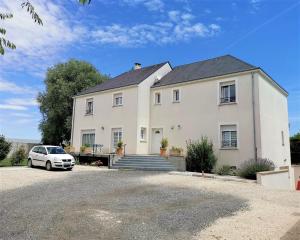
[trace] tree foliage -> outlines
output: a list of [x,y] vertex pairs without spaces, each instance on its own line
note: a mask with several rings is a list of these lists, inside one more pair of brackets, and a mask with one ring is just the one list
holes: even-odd
[[11,143],[7,141],[3,135],[0,135],[0,161],[6,158],[6,157],[9,152],[11,147]]
[[57,145],[70,140],[72,120],[73,101],[72,97],[84,89],[100,83],[108,79],[108,76],[100,74],[95,68],[95,67],[88,63],[83,61],[71,60],[62,64],[58,64],[53,67],[48,69],[45,81],[46,88],[44,92],[39,93],[38,100],[40,104],[40,110],[42,114],[42,120],[39,127],[42,134],[42,140],[44,144],[53,144]]
[[300,132],[299,132],[294,135],[295,136],[290,137],[290,145],[291,159],[291,163],[294,164],[300,164]]
[[24,160],[26,157],[26,151],[24,146],[22,144],[13,154],[11,160],[12,167],[14,165],[19,165],[23,159]]
[[[6,34],[6,29],[0,27],[0,54],[3,55],[4,55],[5,51],[5,48],[16,49],[16,45],[15,44],[4,37]],[[40,25],[43,25],[42,19],[39,16],[35,10],[34,6],[29,2],[31,1],[22,1],[21,3],[21,7],[26,9],[27,11],[31,16],[34,21]],[[13,18],[13,14],[11,13],[0,13],[0,20],[4,20]]]

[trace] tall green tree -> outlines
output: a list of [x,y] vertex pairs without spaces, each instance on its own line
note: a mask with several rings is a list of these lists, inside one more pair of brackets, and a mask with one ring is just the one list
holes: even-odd
[[3,135],[0,135],[0,161],[6,158],[6,157],[9,152],[11,147],[11,143],[7,141]]
[[58,64],[53,67],[48,69],[45,81],[44,80],[46,87],[44,92],[39,93],[38,100],[40,104],[40,111],[42,114],[42,120],[39,126],[42,134],[42,140],[44,144],[53,144],[57,145],[70,140],[72,120],[73,100],[73,96],[84,89],[100,83],[108,79],[108,76],[99,73],[94,66],[84,61],[71,60],[62,64]]

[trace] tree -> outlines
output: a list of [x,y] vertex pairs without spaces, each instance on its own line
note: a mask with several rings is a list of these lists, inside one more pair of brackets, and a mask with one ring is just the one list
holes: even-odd
[[[6,34],[6,29],[0,27],[0,54],[3,55],[4,55],[5,51],[4,48],[16,49],[16,45],[15,44],[4,37]],[[35,22],[40,25],[43,25],[42,19],[39,16],[35,10],[34,6],[28,0],[26,1],[22,1],[21,3],[21,7],[26,9],[29,13],[34,21]],[[13,18],[13,14],[11,13],[0,13],[0,20],[4,20]],[[91,0],[79,0],[79,3],[83,4],[90,4]]]
[[11,164],[13,165],[17,165],[21,163],[21,161],[25,159],[26,157],[26,151],[24,146],[22,144],[13,154],[11,160]]
[[62,64],[58,64],[53,67],[48,69],[45,81],[46,88],[44,92],[39,93],[38,100],[40,104],[40,111],[42,114],[42,120],[39,126],[42,134],[42,140],[44,144],[53,144],[58,145],[70,140],[72,121],[73,100],[72,97],[84,89],[100,83],[108,79],[108,76],[100,74],[92,65],[84,61],[72,60]]
[[294,135],[295,136],[290,137],[290,145],[291,159],[291,163],[294,164],[300,164],[300,132],[299,132]]
[[2,135],[0,135],[0,161],[6,158],[6,157],[9,152],[11,147],[11,143],[7,141],[6,140],[4,136]]

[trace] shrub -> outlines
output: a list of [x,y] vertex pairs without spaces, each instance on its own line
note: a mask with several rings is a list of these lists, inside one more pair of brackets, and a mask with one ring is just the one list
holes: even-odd
[[26,151],[24,147],[25,146],[20,146],[13,154],[11,160],[11,165],[19,165],[23,159],[24,160],[26,157]]
[[4,136],[2,135],[0,135],[0,161],[6,158],[6,157],[9,152],[11,147],[11,143],[7,141],[6,140]]
[[179,156],[182,154],[183,150],[182,148],[178,147],[176,147],[172,146],[170,150],[170,155]]
[[216,170],[216,173],[219,175],[226,175],[235,176],[236,174],[236,169],[235,169],[229,165],[224,165],[220,167]]
[[166,138],[162,138],[161,143],[161,147],[162,149],[166,149],[168,146],[168,139]]
[[251,159],[245,162],[238,171],[238,174],[239,176],[244,178],[256,180],[256,173],[258,172],[265,171],[269,171],[274,169],[275,167],[274,163],[271,161],[267,159],[263,159],[259,158],[256,162],[254,159]]
[[203,172],[201,171],[207,172],[211,172],[215,165],[217,160],[216,156],[214,155],[212,142],[209,142],[207,138],[206,137],[202,137],[200,142],[199,140],[195,141],[191,141],[191,140],[187,141],[187,153],[186,162],[187,170],[190,171]]

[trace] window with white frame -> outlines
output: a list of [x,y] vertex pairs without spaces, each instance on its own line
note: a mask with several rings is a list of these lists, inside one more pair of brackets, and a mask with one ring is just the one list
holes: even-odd
[[140,134],[140,140],[142,141],[146,141],[146,137],[147,131],[145,127],[141,127]]
[[123,94],[121,93],[117,93],[113,95],[113,106],[122,106],[123,104]]
[[117,148],[118,143],[121,141],[122,141],[123,135],[122,128],[113,128],[112,131],[112,144],[113,148]]
[[93,114],[93,100],[94,99],[90,98],[86,100],[86,114],[89,115]]
[[82,133],[82,146],[86,146],[91,147],[95,144],[95,133],[89,132],[91,133]]
[[156,92],[155,95],[155,104],[161,104],[161,93],[160,92]]
[[221,147],[224,148],[237,148],[237,126],[235,125],[221,125]]
[[180,93],[179,89],[175,89],[174,91],[173,89],[173,102],[180,102]]
[[236,86],[234,82],[229,82],[231,83],[221,83],[220,88],[220,103],[232,103],[236,102]]

